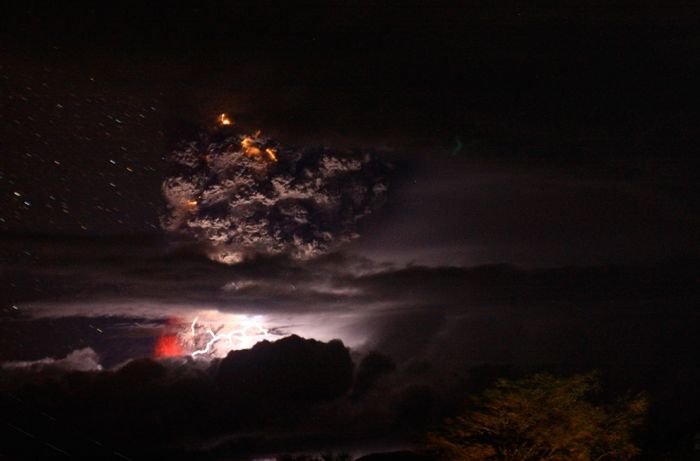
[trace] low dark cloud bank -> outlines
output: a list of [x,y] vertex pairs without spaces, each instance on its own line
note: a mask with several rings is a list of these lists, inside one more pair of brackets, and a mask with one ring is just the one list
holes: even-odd
[[[509,265],[456,267],[383,264],[345,253],[329,253],[310,262],[281,256],[255,258],[233,266],[217,264],[202,255],[198,247],[174,246],[154,237],[147,245],[127,239],[62,240],[5,236],[2,248],[10,263],[3,266],[2,320],[0,330],[4,414],[21,430],[46,434],[54,425],[64,426],[75,446],[61,448],[80,453],[84,433],[129,456],[140,450],[159,450],[220,457],[344,447],[351,451],[369,447],[383,449],[410,444],[412,437],[459,405],[468,389],[477,388],[491,378],[517,371],[545,370],[563,373],[600,369],[608,391],[618,394],[628,389],[649,391],[652,401],[653,441],[692,430],[700,416],[697,384],[700,266],[696,260],[657,264],[524,269]],[[328,342],[322,343],[292,337],[232,354],[220,361],[150,360],[155,342],[170,318],[189,320],[202,307],[225,313],[244,313],[267,316],[280,336],[295,334]],[[25,450],[19,437],[17,450]]]
[[[369,405],[366,398],[381,376],[391,370],[374,370],[371,387],[365,370],[361,375],[361,393],[353,392],[353,400],[347,399],[354,382],[354,366],[349,350],[339,341],[323,342],[291,336],[272,343],[263,342],[248,350],[231,352],[225,359],[199,363],[185,358],[168,360],[136,359],[114,369],[101,371],[83,371],[58,360],[51,364],[15,364],[0,375],[3,417],[11,422],[18,437],[3,450],[33,450],[37,457],[52,453],[53,448],[78,456],[119,454],[137,459],[150,456],[175,455],[185,458],[206,456],[215,459],[231,456],[274,455],[277,451],[331,448],[339,440],[348,445],[371,439],[374,430],[390,431],[390,425],[406,415],[401,406],[411,406],[414,396],[399,391],[411,388],[404,385],[383,394],[387,399],[381,407]],[[31,430],[34,441],[22,438]],[[345,441],[347,430],[354,435]]]

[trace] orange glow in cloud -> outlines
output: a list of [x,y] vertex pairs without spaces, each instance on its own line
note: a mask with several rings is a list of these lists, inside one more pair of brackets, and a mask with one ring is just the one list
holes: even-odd
[[154,347],[154,356],[158,358],[169,357],[177,357],[185,354],[181,343],[176,331],[175,330],[180,328],[182,323],[178,318],[169,318]]
[[242,139],[241,143],[241,147],[245,155],[249,157],[258,158],[263,159],[263,152],[268,157],[266,158],[273,162],[277,162],[277,150],[272,148],[267,148],[263,151],[260,147],[259,141],[260,131],[257,131],[254,137],[247,136]]
[[277,152],[275,149],[271,148],[266,148],[265,151],[267,154],[269,158],[269,159],[275,162],[277,161]]
[[241,143],[241,147],[246,155],[250,157],[255,157],[261,155],[261,149],[255,145],[255,141],[251,138],[246,136],[242,139]]
[[177,336],[173,334],[164,334],[159,337],[154,349],[154,356],[159,358],[166,357],[175,357],[184,355],[184,351],[183,351]]

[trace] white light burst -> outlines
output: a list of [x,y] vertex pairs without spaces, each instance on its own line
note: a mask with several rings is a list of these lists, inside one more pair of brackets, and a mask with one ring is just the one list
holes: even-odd
[[215,328],[199,323],[200,316],[194,318],[183,342],[189,345],[190,354],[192,358],[205,358],[224,357],[229,351],[250,348],[260,341],[276,338],[264,325],[264,316],[226,315],[226,322],[216,322],[219,326]]

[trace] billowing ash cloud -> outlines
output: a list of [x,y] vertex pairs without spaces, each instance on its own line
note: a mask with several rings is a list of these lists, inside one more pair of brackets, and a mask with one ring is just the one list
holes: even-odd
[[236,135],[204,142],[191,142],[180,146],[170,153],[169,159],[177,168],[177,172],[163,182],[162,188],[168,211],[162,219],[163,228],[210,244],[212,259],[228,263],[240,262],[247,254],[286,254],[298,259],[308,259],[325,253],[339,244],[357,238],[356,223],[383,204],[387,189],[386,176],[387,166],[371,153],[340,153],[321,148],[287,148],[257,133],[253,136]]

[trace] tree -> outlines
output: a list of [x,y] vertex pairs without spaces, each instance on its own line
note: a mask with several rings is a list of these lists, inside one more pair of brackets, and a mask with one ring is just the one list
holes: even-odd
[[446,422],[442,430],[428,435],[428,445],[444,459],[466,461],[598,461],[629,460],[639,452],[632,439],[633,430],[643,422],[647,407],[647,399],[640,395],[624,398],[611,405],[596,404],[591,399],[599,388],[597,376],[592,373],[563,378],[545,374],[537,374],[518,380],[500,380],[491,388],[471,401],[470,410]]

